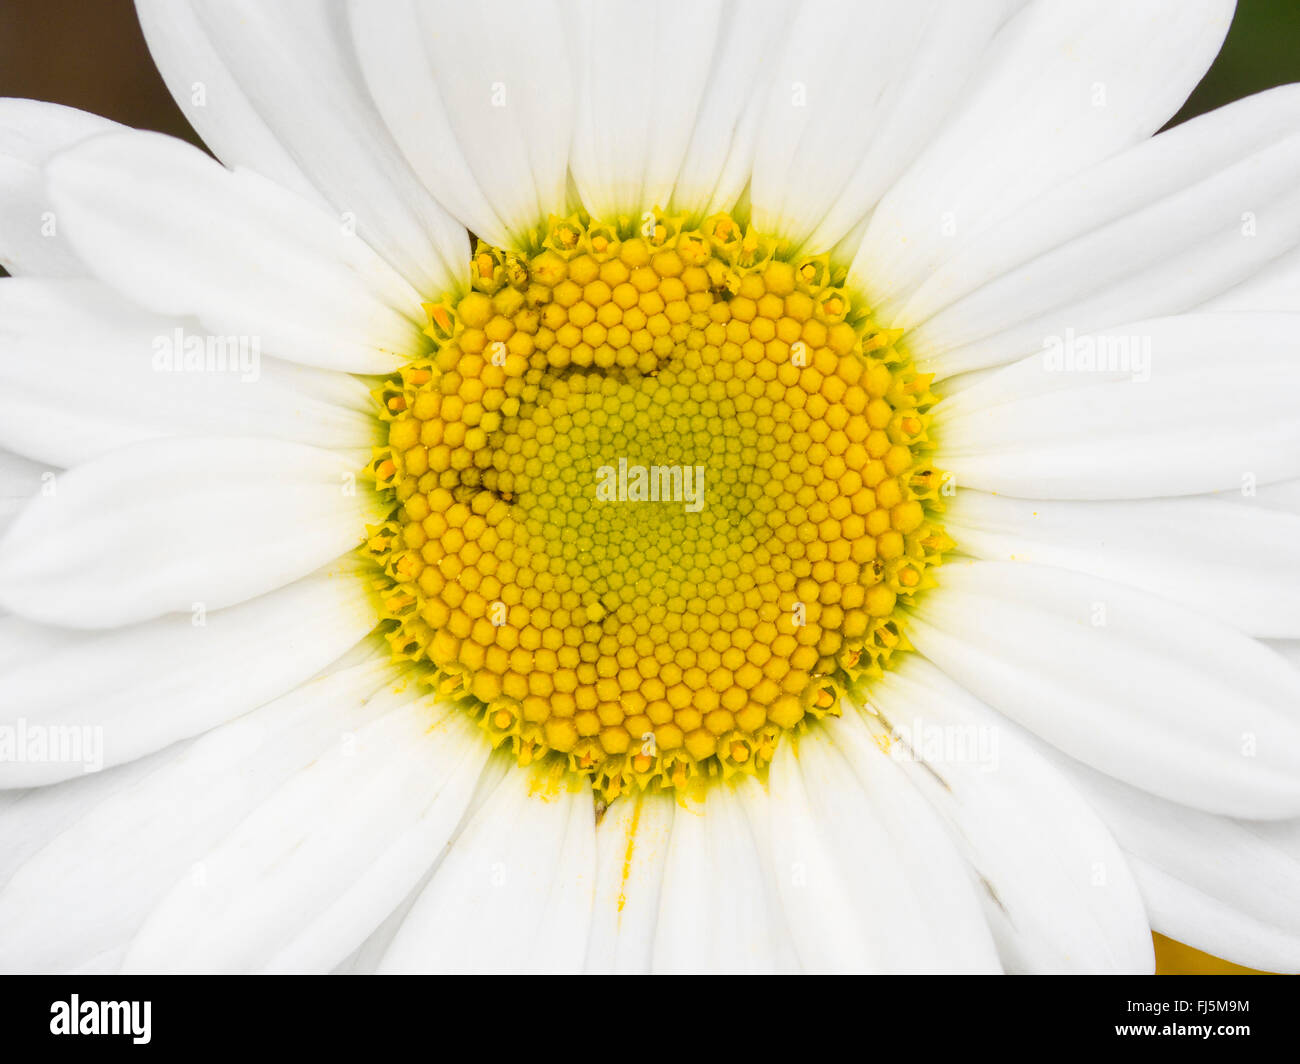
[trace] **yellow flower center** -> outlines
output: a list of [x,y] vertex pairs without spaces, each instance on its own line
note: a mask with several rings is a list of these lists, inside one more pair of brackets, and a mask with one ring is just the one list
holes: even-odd
[[880,669],[903,643],[901,610],[951,545],[933,519],[939,477],[928,461],[929,385],[822,258],[793,261],[725,215],[689,229],[659,214],[645,236],[571,219],[552,223],[530,257],[480,245],[471,267],[473,291],[429,310],[434,354],[410,363],[377,393],[389,433],[373,471],[393,498],[393,517],[368,540],[386,575],[382,596],[394,655],[423,664],[431,684],[465,703],[496,743],[509,743],[523,764],[543,756],[562,758],[608,800],[632,786],[676,786],[766,767],[783,733],[838,710],[846,687]]

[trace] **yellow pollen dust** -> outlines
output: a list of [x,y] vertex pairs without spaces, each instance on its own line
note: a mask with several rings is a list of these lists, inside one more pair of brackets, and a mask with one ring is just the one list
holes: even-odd
[[589,776],[598,796],[609,800],[633,786],[668,787],[766,769],[783,734],[839,710],[846,688],[878,672],[905,643],[902,606],[933,581],[929,571],[952,545],[936,522],[939,476],[929,462],[929,384],[822,257],[795,261],[724,214],[693,227],[658,213],[646,236],[575,218],[551,221],[531,256],[480,245],[471,263],[472,291],[428,309],[435,351],[409,364],[376,393],[389,436],[372,469],[393,500],[392,516],[368,541],[386,576],[380,590],[394,656],[421,664],[439,692],[461,700],[496,743],[510,744],[522,764],[548,755]]

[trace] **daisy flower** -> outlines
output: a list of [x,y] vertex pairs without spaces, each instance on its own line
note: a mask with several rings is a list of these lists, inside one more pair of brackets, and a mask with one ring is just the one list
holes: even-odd
[[1227,0],[1066,0],[298,2],[139,0],[144,34],[172,93],[213,153],[49,103],[0,102],[0,440],[7,527],[0,545],[0,967],[25,971],[1152,971],[1152,929],[1253,968],[1300,968],[1300,87],[1279,87],[1158,134],[1215,58],[1234,11]]

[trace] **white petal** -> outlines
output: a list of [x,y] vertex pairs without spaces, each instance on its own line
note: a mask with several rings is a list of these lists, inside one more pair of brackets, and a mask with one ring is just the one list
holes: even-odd
[[359,545],[367,524],[379,523],[384,507],[372,490],[356,481],[359,464],[349,457],[300,444],[272,440],[179,438],[125,446],[60,475],[53,491],[34,500],[13,523],[0,545],[0,604],[33,620],[82,628],[110,627],[148,619],[170,611],[216,610],[285,585]]
[[774,858],[775,852],[772,825],[772,795],[770,787],[756,785],[749,781],[743,781],[736,789],[751,829],[762,870],[761,884],[768,913],[767,934],[773,953],[774,969],[781,972],[798,972],[802,970],[792,931],[791,923],[786,914],[779,884],[779,873]]
[[35,657],[49,652],[57,648],[83,642],[86,634],[74,630],[37,624],[11,614],[0,615],[0,669],[7,669],[25,664]]
[[466,231],[433,200],[406,163],[370,99],[351,49],[343,5],[312,0],[289,0],[271,5],[248,0],[138,0],[137,7],[151,52],[176,101],[205,142],[229,166],[247,167],[300,192],[309,184],[337,213],[340,222],[357,233],[428,300],[467,282],[469,249]]
[[423,890],[432,874],[431,868],[411,892],[355,950],[332,970],[331,974],[376,974],[382,957],[419,895]]
[[429,869],[420,879],[419,883],[383,921],[371,934],[333,969],[332,976],[372,976],[377,973],[382,959],[411,908],[433,876],[433,869]]
[[1264,643],[1300,670],[1300,640],[1263,640]]
[[1154,966],[1153,944],[1137,886],[1114,839],[1072,783],[1018,737],[1018,730],[918,655],[912,655],[868,686],[865,697],[881,719],[865,719],[949,826],[955,842],[982,882],[981,900],[1005,967],[1011,972],[1151,972]]
[[266,353],[309,364],[363,373],[389,372],[428,345],[421,334],[419,295],[359,239],[322,209],[253,172],[228,171],[196,148],[159,134],[128,132],[101,135],[57,154],[46,166],[48,192],[73,247],[98,277],[139,305],[162,315],[195,315],[214,333],[256,338]]
[[0,835],[6,842],[0,850],[0,888],[7,884],[16,871],[56,838],[118,792],[127,789],[172,759],[183,755],[192,741],[183,741],[125,764],[69,779],[58,786],[0,790]]
[[728,4],[722,14],[722,26],[691,137],[676,180],[672,198],[672,210],[697,217],[733,209],[751,178],[755,152],[765,121],[765,106],[776,71],[770,57],[781,51],[798,7],[790,0],[747,0]]
[[13,453],[0,451],[0,536],[4,532],[15,517],[28,503],[40,493],[43,485],[53,482],[58,470],[45,463],[40,463]]
[[669,850],[669,837],[675,815],[676,801],[666,794],[637,794],[621,797],[608,808],[597,828],[597,872],[592,924],[584,970],[596,973],[648,973],[660,905],[660,891]]
[[375,618],[365,575],[336,569],[317,574],[260,598],[203,616],[175,615],[106,633],[45,642],[45,651],[6,665],[2,682],[8,696],[0,714],[0,722],[16,742],[15,759],[0,761],[0,787],[19,787],[56,782],[99,767],[122,763],[237,717],[307,680],[359,641],[374,627]]
[[239,86],[226,63],[213,46],[194,3],[165,0],[135,0],[136,14],[153,60],[179,107],[212,153],[230,168],[241,167],[259,172],[275,182],[325,206],[326,201],[289,150],[259,113],[256,103]]
[[959,95],[982,64],[984,50],[1014,4],[983,0],[954,4],[923,0],[901,5],[888,0],[814,0],[799,9],[771,88],[764,98],[751,190],[756,228],[821,252],[829,249],[868,212],[921,151],[957,104]]
[[150,915],[129,948],[124,966],[128,971],[328,972],[383,921],[433,864],[459,822],[491,750],[486,738],[463,710],[417,690],[414,678],[376,694],[377,717],[292,777],[200,861],[205,875],[182,880]]
[[381,972],[575,972],[582,969],[591,918],[596,868],[594,807],[589,786],[569,788],[565,780],[557,781],[545,765],[509,771],[471,819],[406,919],[383,960]]
[[1239,102],[1176,127],[1085,172],[969,242],[914,293],[892,323],[909,329],[910,352],[941,377],[1008,361],[1043,348],[1047,337],[1096,332],[1129,322],[1187,311],[1248,277],[1300,240],[1300,86],[1287,86]]
[[1260,483],[1300,476],[1300,421],[1294,414],[1300,395],[1300,362],[1294,355],[1300,336],[1300,315],[1226,314],[1187,315],[1123,325],[1112,334],[1065,338],[1059,345],[1017,362],[951,397],[937,408],[936,422],[942,420],[940,463],[961,485],[1028,498],[1140,498],[1203,493],[1239,487],[1245,474]]
[[947,503],[942,522],[963,553],[989,561],[1015,561],[1073,569],[1136,587],[1212,615],[1253,636],[1300,636],[1300,515],[1263,507],[1247,507],[1216,497],[1107,501],[1024,500],[972,490],[958,491]]
[[473,233],[500,247],[524,245],[550,214],[564,216],[573,108],[572,68],[559,9],[551,0],[499,0],[490,4],[466,4],[448,0],[352,0],[348,12],[359,64],[377,105],[408,161],[427,187]]
[[1074,763],[1063,763],[1127,852],[1155,931],[1241,965],[1271,971],[1300,971],[1300,851],[1294,821],[1262,822],[1237,821],[1193,810],[1149,795]]
[[[129,939],[174,882],[209,883],[214,872],[204,859],[210,849],[295,773],[305,771],[318,758],[348,742],[353,731],[378,715],[366,699],[387,681],[392,668],[386,663],[356,667],[308,684],[189,743],[91,779],[112,779],[113,789],[104,788],[93,805],[79,800],[53,839],[21,867],[0,896],[0,969],[63,972],[108,952],[120,960]],[[15,817],[21,822],[24,805],[54,805],[63,792],[82,785],[78,781],[36,792],[37,797],[20,802]],[[31,809],[30,814],[50,815],[54,809]]]
[[966,868],[936,817],[900,771],[877,748],[858,719],[846,718],[780,745],[770,769],[772,859],[780,895],[802,967],[808,971],[933,972],[949,973],[998,970],[998,958]]
[[570,165],[582,202],[593,216],[612,222],[623,220],[640,226],[643,213],[670,204],[675,179],[684,161],[718,44],[722,11],[721,0],[665,0],[650,6],[635,0],[576,0],[570,13],[571,52],[578,66],[574,136]]
[[96,115],[44,101],[8,98],[0,99],[0,266],[13,275],[81,276],[89,272],[66,241],[59,219],[45,193],[41,168],[51,155],[90,136],[125,127]]
[[[421,876],[419,882],[377,929],[334,969],[335,974],[376,974],[388,950],[410,911],[423,892],[439,866],[439,861]],[[456,834],[442,852],[444,858],[474,814],[496,787],[505,773],[515,767],[513,762],[499,757],[489,759],[479,777],[477,787]]]
[[1251,478],[1244,477],[1238,490],[1221,492],[1217,497],[1248,505],[1300,515],[1300,478],[1259,485]]
[[1152,135],[1177,110],[1216,55],[1232,16],[1233,0],[1103,0],[1085,5],[1036,0],[1005,25],[982,59],[984,74],[966,90],[964,104],[877,207],[850,273],[888,319],[916,286],[968,239],[1016,213],[1025,204],[1096,163]]
[[732,787],[721,783],[710,787],[702,800],[680,804],[673,821],[654,937],[653,971],[675,973],[764,973],[797,969],[781,909],[770,903],[767,890],[768,872],[764,867],[759,844],[749,822],[740,792],[763,787],[751,778]]
[[194,320],[162,317],[135,309],[98,281],[80,280],[8,279],[0,282],[0,445],[46,462],[69,467],[126,444],[162,436],[187,435],[265,436],[323,447],[370,448],[379,442],[379,427],[365,385],[353,377],[261,356],[257,344],[205,334]]
[[1178,802],[1229,815],[1276,818],[1300,814],[1300,677],[1278,655],[1222,623],[1138,590],[1087,575],[1032,564],[951,561],[938,571],[938,586],[919,601],[907,631],[915,647],[973,694],[1065,752],[1109,774]]
[[1278,257],[1242,283],[1206,302],[1201,309],[1213,311],[1281,312],[1300,315],[1300,246]]

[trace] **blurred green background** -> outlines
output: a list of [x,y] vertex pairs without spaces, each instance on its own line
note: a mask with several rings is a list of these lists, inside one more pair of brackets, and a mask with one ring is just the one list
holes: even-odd
[[1238,0],[1236,15],[1220,55],[1170,125],[1271,87],[1300,80],[1300,0]]
[[[151,62],[130,0],[0,0],[0,96],[18,96],[49,100],[95,112],[132,126],[157,130],[201,143],[171,98]],[[1265,89],[1300,79],[1300,0],[1238,0],[1237,13],[1219,57],[1170,125]],[[1159,971],[1169,974],[1245,971],[1156,935]]]

